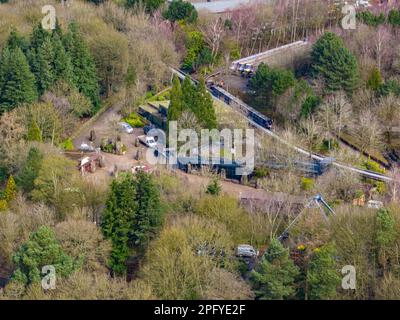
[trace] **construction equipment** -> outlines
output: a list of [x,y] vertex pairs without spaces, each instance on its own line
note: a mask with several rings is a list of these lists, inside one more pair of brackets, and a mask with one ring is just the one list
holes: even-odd
[[299,214],[294,219],[278,238],[279,241],[282,242],[288,239],[290,235],[290,231],[291,229],[306,210],[310,208],[319,208],[322,214],[327,221],[330,215],[336,215],[334,211],[324,199],[321,194],[317,194],[317,195],[310,199],[305,206],[304,210]]

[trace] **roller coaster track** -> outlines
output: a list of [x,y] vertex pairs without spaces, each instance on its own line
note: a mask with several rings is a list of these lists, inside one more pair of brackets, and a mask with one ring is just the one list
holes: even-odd
[[[208,89],[214,99],[220,101],[226,102],[227,99],[235,103],[236,107],[229,103],[226,103],[241,113],[253,127],[257,128],[275,139],[291,148],[299,153],[320,161],[326,160],[326,157],[313,153],[292,144],[276,134],[270,129],[264,127],[248,117],[243,111],[244,110],[262,117],[267,121],[270,119],[249,106],[239,99],[223,89],[215,85],[212,90]],[[353,172],[370,179],[387,182],[391,182],[393,179],[385,175],[371,171],[357,168],[334,161],[332,165],[338,168]],[[170,70],[182,80],[188,75],[180,70],[170,67]],[[189,76],[192,82],[197,85],[198,81]],[[218,97],[216,97],[215,92],[219,93]]]

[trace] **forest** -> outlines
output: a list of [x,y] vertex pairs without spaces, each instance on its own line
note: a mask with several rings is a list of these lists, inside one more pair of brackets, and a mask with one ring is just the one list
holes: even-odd
[[[373,7],[357,11],[357,29],[348,31],[341,28],[342,12],[333,1],[299,0],[243,5],[223,15],[198,11],[190,2],[179,0],[72,0],[70,4],[54,0],[2,0],[0,7],[0,300],[90,300],[95,299],[160,300],[381,300],[400,299],[400,6]],[[211,97],[206,79],[217,72],[228,77],[231,61],[303,39],[310,42],[310,51],[303,64],[291,67],[260,65],[249,80],[242,98],[251,106],[274,120],[274,132],[294,145],[352,167],[385,175],[388,181],[376,180],[333,166],[324,175],[309,175],[296,169],[296,163],[312,161],[270,136],[257,132],[256,168],[245,183],[232,183],[211,170],[197,176],[159,166],[150,173],[144,171],[83,175],[78,169],[77,158],[72,157],[87,129],[107,118],[106,135],[120,143],[122,133],[115,128],[122,119],[141,131],[146,121],[138,114],[143,105],[169,100],[166,122],[177,121],[179,130],[191,128],[199,132],[203,129],[251,128],[238,112]],[[242,244],[251,245],[261,253],[252,268],[235,251]],[[305,201],[320,193],[336,214],[325,216],[318,208],[304,206]],[[264,193],[274,199],[261,207],[243,205],[244,193]],[[56,27],[52,30],[44,30],[42,7],[50,4],[56,8]],[[43,267],[50,265],[56,269],[56,285],[51,291],[43,288]],[[343,287],[343,268],[353,266],[356,273],[354,288]],[[182,81],[171,75],[170,67],[181,70],[198,81],[195,85],[188,76]],[[293,223],[289,237],[282,242],[279,237]],[[267,166],[271,163],[285,163],[284,169]],[[112,154],[105,159],[125,159],[122,155]],[[371,200],[381,204],[378,208],[367,205]],[[133,141],[124,148],[136,151]]]

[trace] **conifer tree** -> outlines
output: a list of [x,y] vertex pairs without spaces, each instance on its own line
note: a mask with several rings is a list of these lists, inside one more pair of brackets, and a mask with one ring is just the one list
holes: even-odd
[[66,52],[60,37],[57,33],[54,33],[52,39],[54,58],[53,65],[54,73],[56,80],[62,80],[67,82],[71,85],[73,85],[75,81],[74,82],[73,68],[71,58]]
[[36,74],[36,79],[39,96],[47,90],[54,84],[55,80],[55,73],[54,66],[55,56],[53,50],[53,46],[50,38],[46,38],[43,42],[38,49],[36,53],[36,67],[37,65]]
[[87,45],[82,36],[76,23],[71,23],[69,26],[69,32],[64,38],[64,44],[67,52],[71,57],[75,79],[75,85],[79,90],[82,93],[92,101],[95,109],[99,106],[99,86],[95,63]]
[[43,156],[41,152],[36,148],[32,147],[29,151],[27,158],[20,172],[16,178],[17,185],[25,192],[27,193],[31,192],[34,188],[34,180],[38,177],[42,162]]
[[326,245],[322,247],[315,249],[308,267],[307,279],[309,291],[308,295],[310,299],[315,299],[322,300],[333,299],[336,295],[337,288],[340,283],[340,277],[337,269],[335,260],[336,250],[333,245]]
[[312,70],[314,77],[321,77],[325,82],[326,88],[328,92],[343,90],[349,93],[353,92],[357,86],[359,81],[359,73],[357,61],[353,54],[346,48],[342,40],[335,34],[331,32],[327,32],[314,44],[311,56],[312,58]]
[[25,56],[20,48],[10,49],[6,47],[2,53],[0,68],[0,112],[10,110],[16,106],[21,104],[34,102],[37,98],[37,94],[34,76],[30,70],[29,65]]
[[261,299],[273,299],[277,300],[291,297],[295,292],[294,282],[299,273],[298,269],[289,257],[289,252],[277,239],[272,240],[266,253],[258,269],[252,272],[251,279],[257,296]]
[[12,175],[10,175],[7,181],[7,182],[4,195],[4,199],[8,202],[12,201],[16,196],[17,194],[17,187],[14,179]]
[[198,120],[204,128],[212,129],[217,127],[217,121],[214,107],[212,98],[210,94],[207,90],[206,85],[204,79],[201,79],[196,89],[196,93],[192,110],[195,114]]
[[28,141],[33,141],[42,142],[43,138],[42,137],[42,133],[37,123],[33,120],[30,124],[28,131],[27,138]]
[[167,117],[168,117],[168,121],[177,121],[182,113],[183,109],[182,104],[183,106],[183,95],[181,86],[179,78],[175,75],[173,78],[172,84],[172,88],[170,94],[170,105],[169,105]]

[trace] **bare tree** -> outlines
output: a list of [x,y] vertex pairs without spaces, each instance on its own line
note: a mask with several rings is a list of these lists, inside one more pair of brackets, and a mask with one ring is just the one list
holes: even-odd
[[389,145],[391,144],[393,128],[400,125],[400,99],[392,94],[391,94],[386,97],[383,97],[380,101],[378,107],[378,111],[379,119],[381,123],[384,128],[387,135],[387,142]]

